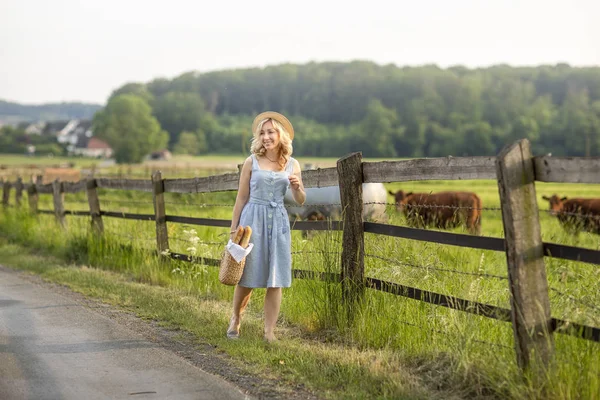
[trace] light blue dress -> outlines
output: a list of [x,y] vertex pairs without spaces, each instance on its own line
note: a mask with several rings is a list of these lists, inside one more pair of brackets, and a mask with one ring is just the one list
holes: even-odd
[[249,199],[241,212],[239,225],[249,226],[253,229],[250,242],[255,245],[247,257],[243,273],[239,285],[244,287],[255,288],[290,287],[292,279],[291,268],[291,239],[289,218],[283,202],[284,195],[289,187],[289,181],[288,176],[293,173],[293,157],[289,160],[284,170],[276,172],[260,169],[256,157],[252,153],[252,174],[251,172]]

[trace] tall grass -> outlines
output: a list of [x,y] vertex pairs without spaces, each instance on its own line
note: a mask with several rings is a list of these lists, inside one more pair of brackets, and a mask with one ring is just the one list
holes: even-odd
[[[512,329],[510,324],[368,289],[362,302],[356,305],[351,321],[343,308],[340,283],[296,279],[291,288],[285,290],[282,307],[281,327],[299,327],[303,336],[330,345],[372,351],[374,364],[382,363],[379,397],[392,397],[398,393],[390,358],[377,358],[377,352],[391,353],[409,362],[414,371],[427,382],[439,382],[439,389],[448,390],[460,397],[501,398],[600,399],[600,344],[555,333],[555,352],[552,365],[543,381],[532,382],[523,378],[516,364]],[[233,292],[217,282],[216,268],[176,261],[164,262],[155,257],[154,223],[104,218],[105,233],[101,238],[89,233],[89,218],[68,217],[66,230],[59,228],[50,215],[29,216],[25,211],[10,209],[0,214],[0,233],[13,241],[46,251],[70,262],[118,272],[131,281],[176,289],[182,293],[207,300],[229,303]],[[505,254],[367,234],[365,238],[365,269],[368,276],[506,308],[510,308]],[[597,266],[557,259],[546,258],[552,313],[554,317],[600,327],[600,297],[599,270]],[[307,238],[293,231],[293,268],[330,273],[340,273],[341,232],[328,231],[313,233]],[[566,234],[555,219],[545,212],[541,196],[551,194],[600,196],[600,189],[593,185],[537,184],[543,240],[600,250],[599,236],[585,233],[575,236]],[[198,195],[166,194],[167,214],[230,219],[234,193]],[[152,213],[151,195],[143,193],[100,190],[102,208],[113,211]],[[219,258],[227,237],[225,228],[194,227],[199,238],[196,251],[207,257]],[[475,181],[468,185],[481,196],[484,207],[495,208],[500,206],[495,182]],[[186,235],[187,226],[169,224],[170,251],[188,253],[191,244]],[[457,188],[465,182],[416,182],[388,187],[416,191],[435,191]],[[491,209],[483,213],[483,235],[501,237],[503,233],[500,211]],[[66,195],[66,209],[87,209],[84,194]],[[249,311],[259,314],[263,306],[261,289],[256,291]],[[389,206],[390,223],[403,224],[403,219]],[[51,208],[51,196],[41,196],[40,208]],[[339,371],[339,378],[352,379],[353,372],[344,368]],[[258,327],[252,327],[249,334],[261,335]],[[202,204],[225,205],[206,207]]]

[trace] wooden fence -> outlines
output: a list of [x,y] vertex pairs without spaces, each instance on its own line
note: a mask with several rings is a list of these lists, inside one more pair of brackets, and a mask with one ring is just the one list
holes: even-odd
[[[551,243],[542,242],[535,191],[535,181],[552,182],[600,183],[600,158],[532,157],[528,140],[521,140],[507,147],[496,157],[452,157],[399,161],[363,162],[360,153],[354,153],[338,160],[337,167],[303,171],[304,187],[322,187],[339,185],[343,212],[341,221],[299,221],[291,228],[298,230],[343,230],[342,268],[339,274],[329,274],[293,269],[294,277],[338,281],[342,286],[343,299],[351,313],[353,303],[360,302],[366,289],[378,290],[485,317],[512,323],[518,364],[523,368],[548,365],[553,349],[553,333],[565,334],[600,343],[600,328],[578,324],[551,317],[548,285],[543,257],[559,258],[600,265],[600,251]],[[219,227],[229,227],[231,221],[166,215],[164,193],[201,193],[238,190],[239,173],[187,179],[162,179],[161,172],[154,172],[151,180],[112,179],[100,178],[71,183],[55,181],[51,184],[12,182],[3,182],[3,205],[8,207],[10,190],[14,187],[16,204],[21,205],[22,191],[27,190],[31,213],[52,213],[60,224],[65,224],[65,215],[90,215],[93,229],[98,233],[103,233],[103,216],[155,222],[157,250],[161,253],[168,248],[167,222]],[[506,253],[511,305],[508,309],[410,287],[365,276],[364,269],[364,232],[375,234]],[[423,180],[468,180],[490,179],[498,181],[505,238],[484,237],[420,229],[363,221],[362,184],[372,182],[384,183]],[[96,188],[153,192],[154,214],[133,214],[101,210]],[[90,211],[65,211],[63,204],[64,193],[75,193],[86,190]],[[184,261],[195,261],[218,267],[220,260],[173,253],[169,256]],[[54,210],[38,210],[38,194],[53,194]]]

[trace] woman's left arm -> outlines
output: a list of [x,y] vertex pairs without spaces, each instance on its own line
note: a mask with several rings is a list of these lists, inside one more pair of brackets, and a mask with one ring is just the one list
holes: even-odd
[[289,179],[293,197],[296,203],[300,205],[303,205],[306,199],[306,195],[302,181],[301,175],[301,171],[300,166],[298,161],[294,159],[293,174],[289,175]]

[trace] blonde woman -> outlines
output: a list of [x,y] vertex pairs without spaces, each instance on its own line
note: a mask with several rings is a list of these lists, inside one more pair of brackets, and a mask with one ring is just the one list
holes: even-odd
[[291,286],[291,238],[289,218],[283,203],[283,196],[290,187],[295,201],[302,206],[307,196],[302,183],[300,165],[292,156],[293,124],[284,116],[276,112],[268,111],[260,114],[254,120],[252,126],[253,138],[251,148],[251,156],[246,159],[242,167],[238,191],[232,215],[231,233],[232,238],[238,226],[250,226],[252,230],[251,242],[255,246],[247,258],[243,274],[234,292],[233,312],[227,332],[227,337],[234,339],[239,338],[240,332],[241,317],[249,301],[253,288],[266,288],[264,307],[264,339],[269,342],[276,340],[274,332],[282,297],[282,288]]

